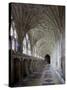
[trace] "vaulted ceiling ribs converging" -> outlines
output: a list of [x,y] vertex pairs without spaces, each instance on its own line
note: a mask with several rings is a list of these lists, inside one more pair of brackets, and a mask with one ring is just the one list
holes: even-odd
[[[31,29],[28,33],[30,34],[30,37],[31,37],[32,47],[33,47],[33,49],[35,49],[36,48],[36,52],[39,56],[44,57],[46,53],[48,53],[51,54],[52,49],[54,48],[55,45],[55,35],[54,35],[54,30],[48,30],[48,29],[45,30],[46,29],[40,28],[40,25],[39,28],[38,27],[36,28]],[[32,52],[35,53],[35,52]],[[34,50],[33,50],[34,51]]]
[[61,36],[64,29],[64,7],[60,6],[53,6],[41,5],[25,4],[20,4],[20,6],[17,2],[17,4],[12,4],[11,12],[13,19],[15,23],[18,34],[18,36],[22,39],[20,40],[24,40],[22,38],[24,37],[27,32],[29,34],[32,47],[33,47],[32,52],[35,53],[34,50],[35,52],[34,48],[35,50],[36,48],[36,53],[42,57],[45,57],[43,56],[47,53],[51,54],[52,53],[52,49],[53,49],[57,40],[60,39],[60,34]]

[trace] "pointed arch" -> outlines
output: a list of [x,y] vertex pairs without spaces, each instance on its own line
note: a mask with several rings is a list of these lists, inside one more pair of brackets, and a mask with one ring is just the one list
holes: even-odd
[[11,42],[12,45],[11,48],[13,51],[18,51],[18,36],[16,30],[14,21],[12,21],[11,24],[10,32]]
[[31,56],[31,46],[28,34],[27,33],[23,40],[23,53]]

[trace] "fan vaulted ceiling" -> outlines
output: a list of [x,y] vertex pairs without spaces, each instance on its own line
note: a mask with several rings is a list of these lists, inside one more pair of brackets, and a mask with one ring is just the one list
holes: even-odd
[[43,57],[44,57],[45,54],[48,53],[50,54],[53,48],[54,47],[57,40],[58,39],[60,38],[60,33],[61,35],[64,29],[64,7],[62,6],[54,6],[44,5],[24,4],[18,3],[20,4],[16,3],[18,4],[13,3],[12,5],[11,3],[11,16],[12,16],[15,23],[18,35],[21,39],[22,40],[24,39],[22,39],[27,32],[28,32],[30,38],[31,44],[34,50],[35,47],[36,49],[37,54]]

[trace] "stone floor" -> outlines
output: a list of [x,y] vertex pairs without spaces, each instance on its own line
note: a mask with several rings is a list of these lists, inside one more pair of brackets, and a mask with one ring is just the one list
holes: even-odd
[[56,71],[51,68],[50,65],[46,65],[41,72],[34,72],[34,73],[30,75],[22,81],[17,83],[15,86],[33,86],[46,85],[53,85],[60,84],[64,84],[64,80],[56,73]]

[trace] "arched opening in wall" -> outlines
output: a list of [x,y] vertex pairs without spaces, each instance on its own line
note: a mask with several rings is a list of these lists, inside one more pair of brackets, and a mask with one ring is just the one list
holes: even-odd
[[47,54],[45,56],[45,60],[49,65],[50,63],[50,56],[51,55]]
[[15,52],[19,51],[18,50],[18,37],[15,25],[14,21],[11,21],[11,22],[10,35],[9,33],[10,37],[9,46],[9,50],[10,49]]
[[26,32],[26,34],[23,40],[23,54],[25,54],[31,56],[31,45],[29,37],[29,36]]

